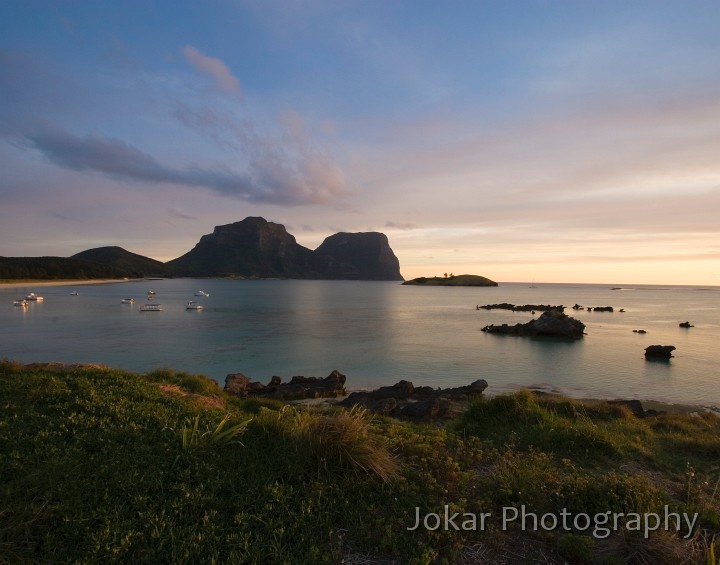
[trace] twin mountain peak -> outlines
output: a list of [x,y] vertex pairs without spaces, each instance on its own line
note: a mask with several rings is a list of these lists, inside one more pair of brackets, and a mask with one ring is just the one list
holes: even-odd
[[260,217],[248,217],[241,221],[216,227],[212,234],[204,235],[192,250],[181,256],[165,263],[135,254],[118,247],[105,247],[92,249],[76,254],[73,258],[111,265],[142,276],[217,277],[319,279],[352,280],[402,280],[398,260],[391,248],[386,235],[378,232],[337,233],[326,238],[317,249],[311,250],[298,244],[294,236],[288,233],[283,225],[267,221]]

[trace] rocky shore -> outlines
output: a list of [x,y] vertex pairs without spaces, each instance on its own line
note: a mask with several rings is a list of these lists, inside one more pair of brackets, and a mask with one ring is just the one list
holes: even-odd
[[[297,376],[291,378],[289,382],[283,383],[281,377],[273,376],[267,385],[253,380],[240,373],[227,375],[224,388],[225,392],[244,399],[253,398],[267,398],[295,404],[320,404],[350,408],[360,406],[376,414],[421,423],[449,421],[460,415],[466,408],[468,402],[484,395],[488,385],[486,379],[478,379],[465,386],[446,388],[435,388],[428,386],[415,386],[411,381],[401,380],[394,384],[370,390],[347,391],[345,387],[347,378],[335,369],[326,378]],[[671,404],[649,400],[583,398],[583,402],[594,404],[601,403],[625,406],[638,418],[646,418],[668,413],[682,413],[687,414],[707,410],[717,413],[717,409],[691,405]],[[540,391],[531,391],[538,397],[562,397],[562,395]]]

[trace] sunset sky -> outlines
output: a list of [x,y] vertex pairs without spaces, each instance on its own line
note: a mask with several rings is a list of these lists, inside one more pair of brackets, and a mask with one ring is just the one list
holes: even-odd
[[69,1],[1,0],[0,5],[0,256],[70,255],[89,248],[112,245],[165,261],[183,254],[216,226],[258,215],[285,225],[301,244],[312,249],[336,231],[381,231],[387,234],[406,277],[475,273],[500,281],[636,283],[720,285],[720,1],[424,1],[363,0],[255,1]]

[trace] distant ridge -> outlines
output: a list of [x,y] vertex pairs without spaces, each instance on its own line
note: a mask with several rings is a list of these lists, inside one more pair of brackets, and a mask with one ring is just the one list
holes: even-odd
[[79,259],[112,266],[125,272],[125,276],[140,277],[165,276],[167,269],[165,264],[160,261],[127,251],[121,247],[115,246],[107,246],[87,250],[76,254],[70,257],[75,259]]
[[70,257],[0,258],[0,278],[11,279],[66,279],[167,277],[218,277],[367,280],[404,280],[400,272],[399,261],[390,247],[387,236],[379,232],[341,233],[330,236],[314,251],[297,244],[294,236],[288,233],[283,225],[270,222],[261,217],[248,217],[241,221],[215,227],[213,232],[202,237],[192,250],[166,263],[128,251],[119,246],[108,246],[85,250]]

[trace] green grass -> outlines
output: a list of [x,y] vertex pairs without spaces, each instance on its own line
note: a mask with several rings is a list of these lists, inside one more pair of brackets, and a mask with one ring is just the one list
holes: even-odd
[[[0,563],[341,563],[467,563],[478,562],[617,563],[710,562],[716,558],[720,519],[719,467],[720,423],[713,415],[671,415],[639,420],[622,407],[520,393],[473,401],[460,419],[444,427],[419,425],[374,416],[362,410],[313,409],[284,406],[274,401],[232,399],[206,377],[165,370],[142,375],[97,367],[34,368],[6,361],[0,363]],[[678,511],[700,512],[700,526],[689,540],[663,531],[647,537],[623,529],[599,540],[581,531],[523,531],[514,525],[504,532],[499,519],[503,508],[524,505],[536,512],[655,512],[667,504]],[[447,504],[449,512],[493,514],[483,531],[408,530],[415,522],[415,512],[441,512]]]

